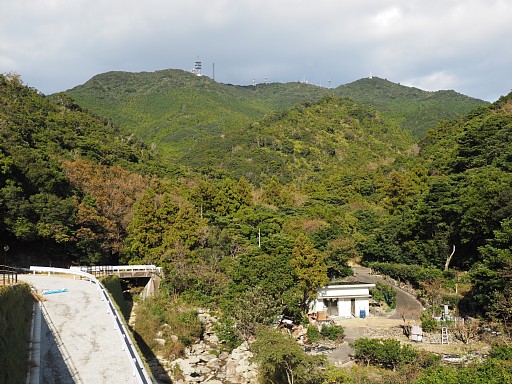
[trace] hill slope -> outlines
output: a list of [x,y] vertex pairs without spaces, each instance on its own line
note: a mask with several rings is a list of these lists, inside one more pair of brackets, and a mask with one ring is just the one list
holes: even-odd
[[380,115],[350,100],[326,96],[317,102],[301,104],[284,113],[271,115],[262,120],[240,129],[231,131],[223,136],[197,142],[184,157],[184,162],[195,167],[210,167],[226,169],[239,177],[243,176],[254,182],[259,182],[263,178],[277,177],[283,184],[299,180],[315,179],[321,181],[333,175],[344,173],[348,171],[365,170],[390,161],[398,155],[407,151],[413,143],[413,139],[408,133],[393,125],[388,124]]
[[185,71],[169,69],[150,73],[111,72],[95,76],[84,84],[67,91],[80,105],[97,114],[113,120],[117,124],[143,137],[146,141],[156,143],[164,156],[179,160],[184,152],[188,151],[195,141],[217,137],[234,129],[242,128],[272,112],[285,111],[297,104],[307,101],[315,101],[326,95],[351,98],[360,103],[370,104],[372,108],[383,112],[386,117],[418,137],[423,137],[427,129],[434,126],[441,119],[459,116],[485,103],[450,91],[428,92],[392,83],[378,78],[359,80],[332,90],[308,84],[296,83],[276,84],[259,84],[255,86],[236,86],[217,83],[207,77],[199,77]]
[[452,119],[467,114],[472,110],[486,103],[481,100],[462,95],[452,90],[444,90],[433,92],[424,91],[417,88],[404,86],[376,77],[370,78],[364,78],[339,87],[334,90],[334,94],[340,97],[349,97],[359,103],[366,104],[379,111],[387,118],[395,120],[403,129],[409,131],[417,138],[423,138],[427,130],[435,125],[439,120]]

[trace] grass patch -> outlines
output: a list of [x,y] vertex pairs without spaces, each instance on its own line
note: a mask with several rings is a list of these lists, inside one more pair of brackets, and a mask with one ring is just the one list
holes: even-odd
[[28,354],[26,343],[30,328],[33,305],[33,299],[31,295],[31,287],[27,284],[19,284],[14,286],[0,287],[0,383],[20,383],[25,382]]
[[176,298],[168,297],[167,295],[160,293],[143,301],[137,306],[135,330],[151,350],[168,358],[175,358],[181,356],[186,347],[200,340],[203,330],[197,311],[185,303]]

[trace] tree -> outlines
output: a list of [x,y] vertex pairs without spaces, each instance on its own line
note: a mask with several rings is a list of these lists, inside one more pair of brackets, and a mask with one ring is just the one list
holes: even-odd
[[299,287],[303,295],[302,303],[301,307],[304,312],[307,312],[310,300],[314,297],[316,297],[317,289],[328,282],[327,271],[327,266],[325,263],[325,256],[314,248],[308,237],[303,234],[296,238],[292,252],[292,258],[291,263],[295,270],[297,277]]
[[269,326],[275,324],[279,315],[282,313],[282,307],[279,302],[270,295],[261,287],[254,287],[238,295],[234,298],[231,310],[231,316],[234,321],[234,326],[237,332],[243,340],[247,340],[251,337],[255,336],[257,328],[261,326]]
[[324,358],[308,356],[291,336],[282,334],[271,328],[262,327],[257,332],[257,340],[252,344],[251,349],[255,354],[255,359],[259,365],[259,372],[262,383],[279,384],[287,383],[290,384],[311,384],[320,382],[321,374],[319,370],[325,362]]
[[386,339],[382,340],[376,339],[361,338],[356,340],[352,345],[355,351],[355,356],[357,360],[364,362],[367,366],[371,365],[375,365],[394,370],[400,365],[410,363],[414,361],[417,358],[418,354],[411,346],[407,345],[402,346],[398,340],[390,339]]

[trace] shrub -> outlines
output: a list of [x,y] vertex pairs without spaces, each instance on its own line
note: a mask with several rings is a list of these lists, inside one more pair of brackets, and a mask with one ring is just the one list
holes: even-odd
[[411,363],[416,360],[418,353],[411,346],[407,345],[402,346],[398,340],[390,339],[381,340],[377,339],[359,338],[351,345],[355,350],[355,355],[356,359],[368,365],[374,365],[394,370],[401,364]]
[[252,344],[251,349],[255,355],[254,358],[259,366],[259,373],[261,377],[261,383],[266,384],[276,383],[301,384],[311,384],[321,382],[321,369],[325,362],[325,358],[317,356],[308,356],[301,347],[292,337],[280,333],[274,329],[267,327],[260,327],[257,332],[257,340]]
[[498,344],[493,346],[489,354],[491,358],[493,358],[501,360],[512,360],[512,347],[506,344]]
[[432,318],[431,314],[427,311],[422,312],[421,321],[421,325],[424,332],[428,332],[429,333],[433,332],[438,328],[438,324],[436,320]]
[[309,325],[307,329],[307,336],[309,341],[311,342],[315,342],[319,340],[320,338],[320,333],[317,327],[312,325]]
[[375,288],[372,288],[370,291],[373,299],[380,302],[384,301],[391,309],[396,309],[396,290],[390,285],[377,282]]
[[320,331],[320,334],[328,339],[333,341],[342,339],[344,336],[344,328],[341,326],[323,324]]

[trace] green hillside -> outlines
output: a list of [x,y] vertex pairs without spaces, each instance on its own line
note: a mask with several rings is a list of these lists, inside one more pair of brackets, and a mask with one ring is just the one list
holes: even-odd
[[[48,98],[22,84],[17,75],[0,76],[0,237],[10,245],[9,264],[102,265],[117,263],[153,263],[165,268],[160,297],[140,303],[138,332],[155,354],[180,356],[188,345],[200,341],[201,325],[191,307],[209,308],[220,314],[218,335],[230,346],[255,336],[264,341],[266,336],[255,332],[262,326],[275,324],[277,314],[302,323],[308,303],[321,285],[350,275],[349,260],[361,261],[401,281],[409,281],[429,306],[424,316],[438,312],[445,301],[457,309],[462,316],[479,316],[484,323],[480,330],[497,326],[507,344],[512,334],[511,300],[512,294],[512,94],[455,119],[441,121],[418,143],[383,113],[345,98],[327,95],[272,114],[259,109],[264,102],[284,105],[316,88],[302,84],[270,85],[240,87],[219,85],[208,79],[173,71],[153,83],[154,74],[134,75],[146,77],[147,99],[134,98],[126,115],[100,117],[90,114],[63,93]],[[163,89],[183,92],[185,113],[196,101],[190,90],[196,87],[196,98],[209,94],[215,103],[225,99],[232,126],[224,131],[215,107],[206,103],[191,113],[188,127],[202,133],[204,115],[217,125],[214,130],[171,148],[187,166],[160,160],[153,148],[110,121],[123,118],[137,124],[138,114],[145,110],[149,128],[172,100],[180,105],[177,97],[162,98],[153,90],[166,81],[176,85]],[[416,360],[411,369],[441,377],[478,370],[477,382],[489,382],[489,376],[502,380],[510,371],[510,350],[502,350],[502,360],[472,365],[457,371]],[[384,375],[398,382],[410,382],[407,360],[392,371],[383,366],[341,372],[333,366],[316,370],[316,363],[304,369],[305,382],[340,381],[327,373],[349,375],[349,382],[360,374]],[[111,74],[118,82],[95,84],[104,101],[92,96],[97,104],[124,106],[127,74]],[[247,117],[247,123],[238,125],[231,111]],[[155,342],[155,335],[166,338],[165,345]],[[248,119],[246,111],[265,116]],[[493,370],[503,367],[501,376]]]
[[219,136],[229,130],[245,126],[274,110],[284,110],[299,102],[319,98],[325,94],[325,90],[315,86],[297,83],[284,85],[272,84],[245,87],[220,84],[207,77],[202,77],[180,70],[164,70],[150,73],[111,72],[96,76],[84,84],[67,91],[78,103],[93,112],[111,119],[117,124],[141,136],[149,142],[156,143],[163,154],[172,157],[179,157],[180,153],[191,146],[196,140]]
[[111,72],[95,76],[84,84],[67,91],[80,105],[97,114],[110,119],[118,125],[140,136],[150,143],[155,143],[159,151],[168,158],[180,160],[182,155],[188,152],[196,141],[207,140],[243,128],[270,113],[285,111],[299,103],[316,101],[327,95],[351,98],[357,102],[370,105],[372,109],[381,111],[388,120],[411,132],[416,137],[423,137],[427,129],[434,126],[439,120],[463,115],[484,102],[449,91],[429,92],[396,84],[377,78],[359,80],[332,90],[308,84],[298,83],[285,83],[259,84],[255,86],[237,86],[218,83],[207,77],[200,77],[184,71],[169,69],[148,73]]
[[395,126],[389,124],[377,113],[355,103],[349,99],[343,99],[327,96],[317,102],[301,104],[286,112],[269,115],[265,118],[240,129],[231,131],[220,137],[198,141],[185,156],[183,162],[196,168],[214,167],[224,169],[239,177],[243,176],[255,183],[259,183],[265,179],[276,177],[283,183],[295,183],[316,180],[322,183],[334,176],[354,172],[361,170],[366,171],[381,164],[392,162],[395,157],[406,152],[414,144],[411,136]]
[[412,87],[403,86],[377,77],[370,78],[364,78],[339,87],[334,90],[334,94],[341,97],[349,97],[357,102],[368,105],[381,112],[386,117],[395,121],[405,130],[410,131],[415,138],[423,138],[428,129],[432,128],[439,120],[452,119],[467,114],[476,107],[487,104],[481,100],[462,95],[452,90],[445,90],[434,92],[428,92]]

